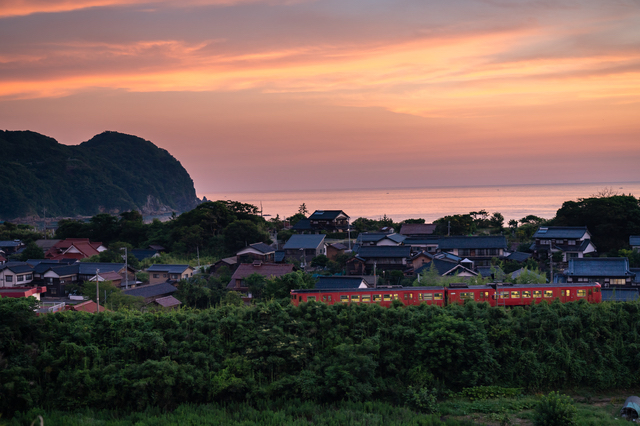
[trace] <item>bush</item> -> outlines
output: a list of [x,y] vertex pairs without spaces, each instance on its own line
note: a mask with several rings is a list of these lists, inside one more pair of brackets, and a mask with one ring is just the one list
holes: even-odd
[[406,403],[412,408],[418,411],[429,414],[434,414],[438,412],[436,395],[437,393],[437,388],[430,389],[426,387],[417,389],[409,386],[407,390]]
[[537,426],[564,426],[577,425],[576,421],[577,411],[571,398],[565,395],[562,395],[556,392],[551,392],[545,397],[543,396],[536,407],[533,422]]

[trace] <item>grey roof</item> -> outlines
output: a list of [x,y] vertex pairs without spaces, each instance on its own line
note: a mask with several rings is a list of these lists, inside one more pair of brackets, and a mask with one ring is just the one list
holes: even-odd
[[275,253],[274,257],[274,261],[277,262],[284,262],[285,252],[284,250],[277,250]]
[[102,272],[117,272],[125,267],[125,263],[101,263],[79,262],[79,275],[95,275],[98,268]]
[[324,241],[325,237],[323,234],[316,234],[306,235],[293,235],[287,242],[283,247],[285,250],[292,249],[315,249],[321,245]]
[[363,278],[359,277],[326,277],[320,276],[317,281],[315,285],[315,289],[348,289],[359,288],[363,281]]
[[172,274],[182,274],[186,269],[190,267],[189,265],[185,264],[181,265],[169,264],[152,264],[147,270],[147,272],[166,272]]
[[335,244],[331,244],[330,246],[338,250],[347,250],[348,248],[348,246],[342,243],[333,243]]
[[456,249],[473,249],[496,248],[500,248],[507,249],[507,244],[505,236],[499,235],[501,236],[463,236],[441,237],[439,247],[441,250]]
[[419,237],[408,237],[404,239],[403,243],[406,245],[434,245],[434,244],[438,245],[440,241],[441,236],[423,236]]
[[517,251],[512,253],[508,256],[505,258],[508,260],[519,262],[524,262],[532,256],[532,253],[518,252]]
[[311,223],[312,222],[308,219],[300,219],[299,221],[294,224],[292,228],[293,230],[302,231],[308,231],[312,230]]
[[401,225],[400,234],[407,235],[428,235],[433,234],[436,228],[436,225],[431,223],[432,224],[423,223],[425,224],[408,224],[406,223]]
[[308,218],[311,220],[333,220],[337,218],[340,214],[344,214],[348,219],[350,217],[349,216],[341,210],[317,210]]
[[633,235],[629,237],[629,244],[632,246],[640,246],[640,236],[633,236]]
[[251,244],[248,246],[259,251],[264,254],[271,253],[275,251],[273,247],[261,242],[257,243]]
[[33,272],[33,268],[29,265],[25,263],[21,264],[17,264],[9,265],[5,268],[17,274],[27,273],[29,272]]
[[134,288],[133,289],[123,290],[122,293],[133,296],[142,297],[151,297],[171,294],[177,291],[177,288],[170,284],[165,282],[165,283],[147,285]]
[[618,277],[635,276],[629,269],[629,263],[627,257],[619,257],[617,258],[585,258],[569,259],[569,266],[563,273],[568,276],[593,277]]
[[152,257],[158,253],[158,251],[153,249],[133,249],[128,252],[128,253],[132,254],[139,261]]
[[587,227],[585,226],[572,227],[570,226],[563,227],[559,226],[541,226],[536,232],[533,236],[533,238],[551,239],[561,238],[564,239],[577,239],[582,238],[587,231]]
[[47,267],[41,272],[36,273],[44,273],[49,270],[51,270],[59,276],[63,276],[74,275],[79,273],[79,264],[67,265],[48,265],[42,264],[37,267]]
[[372,233],[367,232],[365,233],[360,233],[355,241],[360,242],[377,242],[387,237],[392,234],[385,233],[371,232]]
[[18,240],[17,241],[11,240],[7,240],[3,241],[0,241],[0,247],[17,247],[23,244],[22,243],[22,242]]
[[461,257],[454,255],[450,253],[442,252],[441,252],[434,255],[435,258],[438,259],[452,261],[456,262],[456,263],[461,261],[462,259]]
[[376,258],[388,258],[392,257],[399,258],[409,258],[411,254],[411,247],[407,246],[365,246],[360,248],[358,252],[358,256],[365,259]]
[[164,307],[170,307],[177,306],[183,304],[179,300],[172,296],[167,296],[156,299],[154,302]]
[[463,267],[457,263],[439,259],[434,259],[432,262],[424,264],[424,265],[416,269],[415,272],[417,274],[430,270],[432,263],[439,275],[443,275],[455,268],[460,267],[464,269],[468,269]]

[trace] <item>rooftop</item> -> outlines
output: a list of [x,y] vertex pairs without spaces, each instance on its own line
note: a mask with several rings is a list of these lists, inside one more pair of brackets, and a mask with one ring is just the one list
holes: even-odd
[[568,227],[552,226],[544,226],[539,228],[533,236],[534,240],[539,238],[544,239],[578,239],[583,237],[588,231],[586,226],[577,227],[573,227],[567,226]]
[[323,243],[325,238],[324,234],[304,234],[300,235],[293,235],[287,242],[283,247],[285,250],[296,249],[315,249]]

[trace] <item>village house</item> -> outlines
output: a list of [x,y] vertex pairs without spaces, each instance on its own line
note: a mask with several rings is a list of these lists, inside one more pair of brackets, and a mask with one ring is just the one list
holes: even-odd
[[356,246],[360,247],[375,246],[397,246],[401,244],[405,239],[403,235],[392,233],[375,233],[360,233],[356,240]]
[[426,263],[422,266],[414,270],[415,275],[419,276],[425,272],[429,271],[433,267],[439,276],[451,276],[466,277],[468,278],[477,276],[479,273],[461,263],[444,259],[434,258],[431,263]]
[[585,254],[596,252],[596,248],[591,241],[591,236],[586,226],[578,227],[570,227],[547,226],[539,228],[533,236],[534,241],[530,247],[536,257],[540,259],[548,256],[548,253],[562,252],[563,258],[563,262],[568,262],[570,259],[583,258]]
[[462,258],[467,258],[473,262],[474,266],[490,266],[492,257],[500,259],[504,258],[507,245],[506,238],[501,235],[499,236],[463,236],[441,237],[439,241],[438,250],[449,253]]
[[364,247],[360,247],[355,257],[347,260],[347,275],[369,275],[374,273],[374,271],[395,270],[405,271],[410,268],[408,261],[411,255],[411,248],[407,246],[368,246]]
[[331,260],[336,261],[337,257],[345,253],[348,249],[348,248],[345,244],[339,243],[335,243],[327,246],[326,251],[326,255],[329,260]]
[[569,266],[563,273],[568,283],[581,283],[596,282],[600,283],[603,288],[630,288],[637,287],[640,283],[635,282],[635,273],[630,271],[628,259],[625,257],[617,257],[613,258],[575,258],[569,259]]
[[633,235],[629,237],[629,244],[634,251],[640,251],[640,236],[635,236]]
[[275,260],[275,248],[272,247],[264,243],[260,242],[258,243],[250,244],[250,245],[242,249],[236,253],[237,261],[241,263],[251,263],[257,260],[267,263],[273,263]]
[[53,245],[45,254],[45,259],[76,259],[78,260],[91,257],[99,254],[108,249],[99,242],[92,242],[87,238],[68,238]]
[[28,264],[24,262],[7,262],[0,266],[0,287],[27,287],[32,286],[33,276],[33,268]]
[[419,238],[432,235],[435,232],[436,226],[435,224],[428,224],[408,223],[402,224],[402,225],[399,233],[404,236],[414,238]]
[[293,264],[264,263],[260,261],[256,261],[251,264],[246,263],[240,264],[232,276],[227,288],[238,292],[245,293],[249,292],[248,286],[244,281],[245,278],[253,274],[258,274],[263,276],[268,279],[282,276],[289,273],[293,272]]
[[369,288],[370,286],[367,282],[363,277],[345,276],[332,276],[328,277],[324,276],[320,276],[317,281],[315,285],[315,289],[327,290],[338,289],[346,289]]
[[318,233],[321,231],[334,232],[346,232],[349,227],[349,216],[341,210],[316,210],[309,218],[299,220],[291,229],[297,232],[303,233],[307,232]]
[[5,255],[7,257],[17,252],[26,245],[20,240],[15,240],[10,240],[0,241],[0,249]]
[[325,236],[322,234],[301,234],[299,235],[292,235],[283,247],[285,254],[285,260],[295,260],[309,264],[314,257],[322,254],[326,255],[325,241]]
[[[136,297],[143,297],[145,305],[165,297],[170,296],[177,291],[177,288],[168,282],[162,282],[160,283],[141,286],[135,288],[121,291],[125,294]],[[174,303],[166,303],[168,304],[175,305]]]
[[188,265],[176,265],[154,264],[149,267],[146,271],[149,275],[149,284],[155,284],[170,281],[178,281],[182,279],[187,279],[193,276],[194,269]]

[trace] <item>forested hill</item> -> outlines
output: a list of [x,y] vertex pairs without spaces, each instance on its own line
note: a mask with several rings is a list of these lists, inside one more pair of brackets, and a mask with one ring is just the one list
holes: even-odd
[[136,209],[146,213],[175,210],[180,212],[193,209],[198,203],[193,182],[186,170],[170,153],[141,138],[116,132],[104,132],[77,146],[62,145],[52,138],[30,131],[0,131],[0,167],[2,178],[0,193],[0,219],[9,219],[36,214],[41,216],[45,207],[47,216],[95,215],[100,212],[116,213]]

